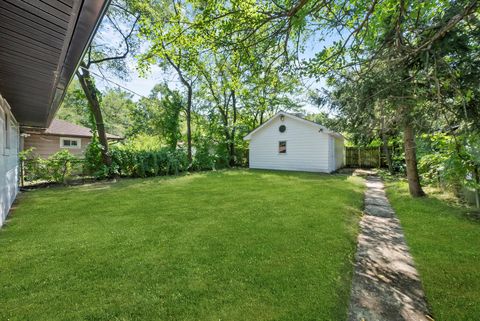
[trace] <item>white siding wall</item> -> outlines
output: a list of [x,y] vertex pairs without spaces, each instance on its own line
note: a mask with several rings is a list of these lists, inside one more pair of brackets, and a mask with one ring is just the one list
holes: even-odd
[[329,159],[328,168],[329,168],[328,172],[333,172],[335,169],[335,155],[334,153],[335,149],[335,145],[334,138],[331,136],[329,136],[328,139],[329,147],[328,145],[329,155]]
[[[18,192],[18,155],[20,138],[18,126],[5,100],[0,96],[0,226],[2,226],[10,208]],[[5,130],[6,126],[6,113],[9,123],[10,123],[8,136]],[[7,137],[9,140],[9,148],[7,148]]]
[[[252,135],[249,148],[249,167],[253,168],[321,172],[331,172],[329,153],[329,135],[321,132],[314,124],[310,125],[301,121],[286,117],[282,123],[279,116],[269,124]],[[278,147],[279,141],[287,140],[287,150],[286,154],[278,154]],[[279,125],[286,125],[286,130],[283,134],[279,132]]]

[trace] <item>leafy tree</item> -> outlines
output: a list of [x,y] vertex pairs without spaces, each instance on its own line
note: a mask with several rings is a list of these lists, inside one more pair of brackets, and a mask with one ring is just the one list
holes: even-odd
[[193,93],[197,75],[196,65],[198,61],[198,55],[199,55],[195,33],[191,30],[186,29],[179,34],[178,31],[178,26],[191,23],[191,16],[187,15],[185,10],[184,3],[174,1],[170,2],[160,1],[133,1],[132,6],[136,10],[142,13],[140,33],[149,40],[150,45],[144,54],[140,57],[139,64],[141,70],[145,71],[153,64],[161,66],[165,69],[170,68],[174,70],[186,92],[186,103],[183,108],[185,115],[185,119],[187,135],[187,153],[189,161],[192,162],[192,129]]
[[204,99],[210,102],[209,105],[219,112],[219,119],[224,137],[225,148],[228,151],[230,167],[235,165],[235,141],[237,130],[237,125],[239,112],[237,100],[241,69],[241,58],[234,54],[220,54],[212,53],[209,60],[203,61],[199,69],[203,77],[203,84]]
[[[124,137],[130,124],[130,116],[135,105],[132,99],[132,94],[117,88],[115,89],[107,89],[105,92],[101,93],[102,113],[105,119],[104,122],[106,132]],[[80,125],[90,128],[95,132],[95,122],[92,118],[92,115],[85,94],[78,81],[74,80],[68,89],[65,98],[57,115],[58,118]]]
[[[110,5],[99,31],[87,51],[85,58],[80,64],[80,68],[76,71],[76,75],[87,99],[90,110],[95,122],[95,129],[98,135],[99,141],[102,148],[101,153],[103,163],[109,168],[112,160],[109,154],[109,148],[106,134],[104,118],[101,107],[101,95],[95,84],[95,80],[91,73],[91,67],[96,66],[99,70],[105,68],[119,76],[128,76],[125,60],[138,46],[138,38],[133,36],[136,30],[136,27],[139,15],[129,10],[129,2],[119,0],[115,0]],[[120,41],[117,43],[113,41],[112,32],[119,35]]]
[[158,108],[159,106],[158,114],[155,120],[154,126],[160,136],[164,139],[166,144],[172,149],[176,149],[178,141],[182,138],[181,129],[181,120],[180,118],[181,112],[185,107],[185,102],[179,91],[172,90],[165,84],[155,86],[152,91],[152,95],[160,95],[158,101]]
[[[316,77],[326,75],[351,81],[357,81],[369,75],[374,68],[388,73],[396,80],[398,93],[389,96],[388,102],[395,107],[403,133],[406,165],[411,196],[424,196],[420,183],[416,161],[415,142],[416,118],[424,104],[416,99],[422,86],[415,79],[422,63],[429,54],[430,49],[437,44],[461,22],[474,14],[478,8],[477,1],[438,1],[429,3],[409,1],[357,1],[353,3],[346,1],[314,1],[302,0],[273,2],[264,1],[219,3],[215,1],[202,1],[202,13],[196,20],[196,24],[202,26],[206,33],[208,28],[222,28],[215,34],[213,42],[224,47],[245,49],[252,46],[263,46],[265,53],[282,52],[285,58],[297,55],[302,36],[314,35],[319,39],[323,39],[335,32],[339,40],[327,46],[310,61],[307,67],[307,72]],[[294,47],[289,41],[294,40]]]
[[133,100],[133,95],[119,88],[107,89],[102,95],[102,110],[104,118],[106,132],[124,137],[130,124],[130,115],[136,104]]
[[322,125],[332,130],[337,132],[341,132],[342,128],[340,124],[340,120],[337,118],[332,116],[325,112],[322,111],[317,113],[308,114],[305,118],[314,122]]
[[269,66],[270,61],[262,59],[255,59],[248,68],[248,71],[242,81],[243,85],[242,91],[240,91],[240,100],[243,110],[242,119],[250,130],[251,130],[262,124],[279,111],[284,111],[299,112],[303,106],[298,100],[302,93],[302,88],[298,73],[284,70],[278,66],[276,67]]
[[173,149],[177,147],[178,141],[182,139],[181,126],[182,121],[181,114],[185,109],[186,102],[179,91],[170,89],[167,84],[157,84],[152,90],[149,97],[141,99],[137,105],[132,111],[132,124],[129,132],[131,136],[137,137],[143,135],[157,136],[166,145]]
[[[145,69],[152,64],[169,67],[175,71],[186,90],[186,116],[188,149],[191,150],[191,127],[192,101],[196,101],[198,112],[207,115],[213,110],[218,114],[211,119],[219,122],[218,130],[222,133],[224,144],[229,156],[229,163],[232,167],[236,162],[236,146],[239,140],[239,128],[256,126],[258,122],[269,116],[271,111],[283,106],[287,109],[293,107],[292,99],[285,94],[293,91],[294,77],[287,79],[286,73],[278,74],[281,70],[275,66],[275,60],[265,56],[263,60],[258,57],[264,54],[261,48],[252,47],[248,49],[225,48],[215,41],[216,35],[212,35],[212,30],[222,31],[223,28],[206,30],[203,22],[197,19],[204,9],[202,4],[192,1],[135,1],[135,8],[142,12],[141,32],[149,41],[150,47],[140,60],[140,68]],[[254,93],[260,94],[260,100]]]
[[56,116],[60,119],[68,121],[72,123],[87,127],[92,129],[92,119],[87,99],[86,98],[84,92],[79,83],[78,80],[74,79],[67,89],[67,92],[60,108]]

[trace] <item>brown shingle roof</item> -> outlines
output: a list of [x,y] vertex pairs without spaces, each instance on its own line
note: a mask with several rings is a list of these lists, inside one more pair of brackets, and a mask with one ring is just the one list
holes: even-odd
[[[44,134],[64,136],[89,137],[92,137],[91,129],[62,120],[54,119],[49,127],[45,130]],[[107,133],[107,138],[114,139],[121,139],[121,137],[116,135],[110,134]]]

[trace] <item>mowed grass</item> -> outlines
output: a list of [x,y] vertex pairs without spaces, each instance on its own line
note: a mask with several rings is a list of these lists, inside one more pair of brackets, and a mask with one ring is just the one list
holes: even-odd
[[6,225],[0,231],[0,320],[296,320],[341,320],[346,318],[358,223],[363,196],[362,179],[340,175],[235,170],[195,174],[172,178],[132,179],[68,188],[53,188],[24,193]]
[[413,199],[409,196],[406,183],[398,182],[389,184],[387,192],[392,205],[400,219],[409,246],[422,280],[426,293],[427,299],[432,311],[435,320],[480,320],[480,221],[470,218],[468,213],[473,210],[454,205],[437,198],[433,195],[427,198]]

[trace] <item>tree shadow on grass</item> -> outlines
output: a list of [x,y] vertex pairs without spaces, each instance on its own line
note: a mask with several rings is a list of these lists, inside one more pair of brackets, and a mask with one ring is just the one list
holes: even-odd
[[421,206],[423,211],[432,211],[440,215],[454,216],[462,220],[466,220],[480,225],[480,209],[475,208],[466,204],[452,193],[444,191],[435,187],[426,187],[425,190],[427,194],[426,197],[418,198],[413,198],[409,195],[406,183],[397,181],[389,184],[388,189],[396,191],[394,194],[389,192],[389,197],[393,197],[404,202],[411,202],[412,206]]

